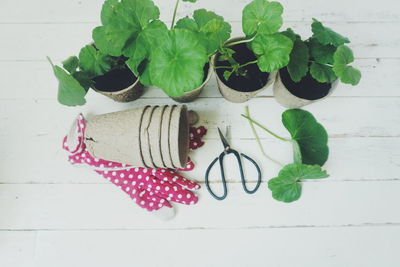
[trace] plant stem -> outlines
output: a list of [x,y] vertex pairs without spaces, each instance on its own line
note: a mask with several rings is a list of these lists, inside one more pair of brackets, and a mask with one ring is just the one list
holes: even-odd
[[[264,157],[265,157],[275,163],[281,166],[285,166],[282,163],[269,156],[265,151],[262,145],[256,130],[252,121],[249,120],[249,123],[252,130],[254,137],[255,135],[256,141],[257,143]],[[245,115],[249,117],[250,117],[249,110],[248,106],[245,106]]]
[[255,37],[254,37],[250,39],[246,39],[238,41],[225,44],[225,47],[228,47],[243,43],[247,43],[253,41]]
[[171,25],[171,29],[173,28],[175,23],[176,15],[180,0],[176,0],[176,2],[174,10],[173,17]]
[[267,132],[273,136],[283,141],[287,142],[291,142],[291,140],[289,139],[284,138],[276,134],[268,129],[264,126],[259,123],[248,116],[242,114],[240,115],[253,123]]
[[214,69],[233,69],[233,67],[231,66],[215,66]]
[[253,60],[255,61],[248,62],[244,64],[240,65],[239,64],[239,68],[241,68],[249,65],[254,64],[258,62],[257,60]]

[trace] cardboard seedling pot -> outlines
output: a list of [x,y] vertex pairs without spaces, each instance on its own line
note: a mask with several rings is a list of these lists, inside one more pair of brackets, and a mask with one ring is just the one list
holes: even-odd
[[169,143],[170,153],[173,165],[177,168],[184,168],[187,162],[189,150],[189,128],[187,108],[185,105],[174,108],[172,112],[169,133]]
[[164,167],[169,168],[174,168],[171,157],[170,153],[169,142],[169,135],[170,135],[169,131],[171,119],[172,112],[173,110],[176,106],[166,106],[162,117],[161,128],[161,153],[164,165]]
[[[227,100],[234,103],[242,103],[247,101],[254,97],[261,92],[266,89],[274,83],[276,75],[276,71],[269,73],[268,79],[266,84],[262,87],[260,89],[249,92],[243,92],[230,87],[226,84],[224,82],[219,76],[213,67],[215,74],[219,90],[222,96]],[[245,39],[242,37],[236,37],[238,38],[233,38],[227,41],[226,43],[236,42]],[[215,54],[212,59],[213,66],[217,66],[217,60],[220,54]]]
[[167,107],[168,106],[162,106],[160,107],[156,107],[153,112],[150,123],[148,132],[148,136],[150,147],[150,151],[151,157],[156,168],[165,168],[162,156],[161,145],[161,130],[163,114]]
[[121,102],[128,102],[133,101],[141,97],[144,91],[144,87],[143,86],[139,81],[139,79],[137,79],[133,84],[126,88],[118,91],[111,91],[113,92],[103,91],[99,90],[94,87],[92,87],[93,90],[114,100],[114,101]]
[[310,100],[298,97],[291,93],[286,87],[282,81],[280,74],[278,72],[273,88],[274,97],[278,103],[287,108],[299,108],[322,100],[330,96],[337,86],[339,81],[337,80],[333,82],[330,90],[328,94],[325,96],[319,99],[314,100]]
[[145,110],[143,116],[140,128],[140,141],[139,139],[142,155],[143,160],[146,167],[156,167],[154,163],[152,158],[150,145],[149,134],[149,129],[153,114],[154,111],[157,106],[151,106]]
[[85,140],[89,153],[94,157],[131,165],[140,167],[145,166],[142,157],[140,149],[140,127],[142,118],[144,113],[149,107],[149,106],[139,108],[95,116],[88,121],[85,133]]
[[211,62],[212,61],[210,61],[208,70],[207,75],[203,83],[197,88],[191,91],[187,92],[181,97],[176,98],[174,97],[170,97],[177,102],[184,103],[192,102],[193,101],[199,97],[205,86],[209,81],[211,77],[213,72],[213,68]]

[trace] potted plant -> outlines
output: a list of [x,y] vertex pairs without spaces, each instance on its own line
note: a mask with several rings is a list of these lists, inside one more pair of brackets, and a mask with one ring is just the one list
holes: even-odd
[[[163,21],[159,20],[160,13],[158,7],[150,0],[106,0],[102,8],[101,17],[102,25],[94,29],[92,35],[97,47],[103,52],[112,56],[123,56],[127,58],[126,64],[139,79],[141,83],[147,86],[154,85],[162,89],[172,98],[180,102],[188,102],[194,100],[200,93],[205,84],[209,80],[211,72],[208,64],[210,56],[214,53],[212,49],[216,41],[223,43],[229,38],[230,26],[219,16],[214,13],[203,10],[196,10],[192,19],[184,18],[175,25],[176,14],[180,0],[176,1],[171,27],[169,30]],[[182,0],[188,2],[194,2],[197,0]],[[228,35],[225,39],[218,39]]]
[[100,51],[93,45],[87,45],[80,50],[79,57],[73,56],[62,62],[63,68],[55,65],[48,59],[52,66],[55,75],[59,82],[58,93],[58,101],[62,104],[69,106],[83,105],[86,103],[85,96],[90,87],[96,91],[109,97],[117,101],[126,102],[137,99],[143,92],[142,88],[133,74],[126,66],[124,62],[124,58],[108,56]]
[[361,76],[360,71],[349,65],[354,59],[352,50],[345,44],[350,42],[348,38],[344,37],[325,26],[315,18],[311,26],[313,34],[309,39],[303,41],[300,36],[289,29],[281,33],[288,37],[293,41],[294,45],[290,55],[290,60],[288,66],[279,70],[273,89],[276,100],[282,105],[289,108],[297,108],[309,104],[327,97],[331,94],[336,87],[339,80],[344,83],[355,85],[359,83]]
[[292,40],[285,35],[278,32],[283,22],[282,18],[283,8],[281,4],[277,2],[271,2],[264,0],[253,0],[243,9],[242,22],[242,27],[245,37],[230,39],[214,58],[214,67],[220,92],[228,101],[239,103],[247,101],[266,88],[274,82],[276,71],[289,63],[289,55],[293,46]]

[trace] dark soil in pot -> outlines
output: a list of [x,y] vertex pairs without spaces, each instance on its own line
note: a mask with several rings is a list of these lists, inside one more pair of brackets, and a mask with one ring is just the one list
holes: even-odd
[[[216,72],[220,79],[222,81],[228,86],[238,91],[245,92],[252,92],[257,90],[265,86],[268,81],[269,73],[265,72],[261,72],[256,64],[250,64],[252,65],[245,66],[246,74],[245,76],[238,76],[233,73],[227,82],[223,76],[223,72],[230,69],[216,69]],[[236,52],[233,57],[239,64],[243,64],[257,59],[253,52],[249,49],[245,43],[229,47]],[[217,61],[215,66],[230,66],[230,63],[227,61]]]
[[132,72],[132,71],[127,68],[123,68],[121,69],[115,69],[100,76],[93,78],[93,80],[95,83],[95,88],[100,91],[107,92],[116,92],[124,89],[130,86],[136,82],[137,78]]
[[320,99],[328,95],[330,90],[332,87],[332,83],[321,83],[317,81],[311,76],[309,71],[306,76],[299,82],[294,82],[291,78],[287,68],[285,68],[280,70],[279,74],[282,82],[289,91],[294,95],[300,98],[310,100],[315,100]]

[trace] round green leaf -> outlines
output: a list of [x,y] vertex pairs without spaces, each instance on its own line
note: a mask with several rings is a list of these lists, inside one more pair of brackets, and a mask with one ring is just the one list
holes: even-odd
[[308,48],[304,42],[300,39],[295,39],[294,43],[293,44],[293,48],[290,54],[290,60],[288,65],[287,68],[291,78],[294,82],[298,82],[308,73],[309,53]]
[[257,63],[261,71],[266,72],[271,72],[279,69],[285,67],[289,63],[290,57],[290,53],[293,47],[293,43],[290,38],[278,33],[267,35],[261,34],[256,36],[256,38],[251,42],[251,46],[252,50],[258,58],[258,62]]
[[330,44],[335,46],[339,46],[350,42],[348,38],[342,36],[331,29],[327,27],[324,27],[322,23],[315,19],[313,19],[312,28],[313,36],[311,37],[317,39],[320,43],[324,45],[328,45]]
[[87,45],[80,50],[79,57],[79,66],[81,70],[89,74],[89,76],[93,77],[102,75],[107,72],[111,70],[113,61],[112,57],[109,56],[101,52],[95,48],[91,45]]
[[339,77],[342,82],[354,85],[358,84],[361,78],[361,72],[353,67],[352,66],[348,66],[348,64],[353,62],[354,61],[354,57],[352,51],[349,47],[343,45],[338,47],[333,57],[334,62],[333,66],[333,70],[335,74]]
[[321,83],[326,83],[335,81],[337,78],[334,71],[333,71],[332,67],[322,64],[314,62],[313,62],[310,67],[310,73],[314,79]]
[[190,91],[200,86],[203,81],[203,70],[204,66],[208,60],[208,56],[204,47],[201,43],[197,35],[193,32],[181,29],[177,29],[170,31],[168,36],[151,55],[150,64],[149,66],[150,70],[151,82],[155,85],[161,88],[169,95],[173,97],[181,97],[185,92]]
[[327,143],[328,141],[328,136],[326,131],[322,125],[318,123],[312,114],[307,111],[299,109],[291,109],[286,111],[282,115],[282,122],[291,135],[293,142],[297,142],[300,149],[302,161],[303,164],[317,164],[321,166],[325,163],[328,158],[329,150]]
[[336,50],[336,47],[332,45],[324,45],[319,42],[315,38],[311,38],[308,43],[309,48],[311,56],[312,56],[317,63],[326,64],[333,64],[333,56]]
[[316,165],[294,164],[290,164],[283,167],[279,173],[277,177],[271,179],[268,183],[268,187],[272,192],[273,198],[279,201],[290,203],[299,199],[301,195],[301,186],[300,182],[304,179],[317,179],[326,178],[329,176],[326,172],[322,170],[320,166]]
[[282,25],[283,21],[282,19],[283,7],[280,3],[276,2],[271,2],[264,0],[254,0],[246,6],[243,11],[242,24],[243,31],[246,35],[251,36],[257,33],[270,34],[276,33]]
[[74,73],[78,67],[79,65],[79,60],[76,56],[72,56],[62,62],[63,68],[69,72],[70,73]]

